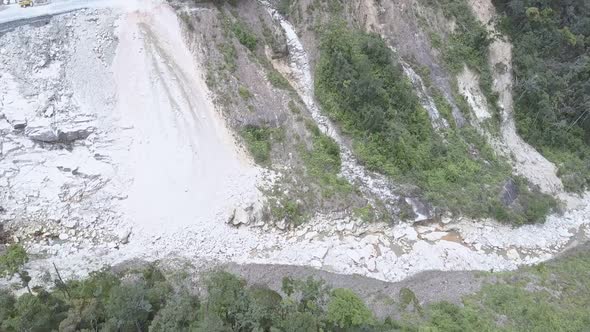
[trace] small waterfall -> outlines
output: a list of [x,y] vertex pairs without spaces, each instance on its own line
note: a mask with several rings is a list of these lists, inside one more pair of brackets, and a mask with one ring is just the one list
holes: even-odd
[[[399,209],[393,205],[401,198],[393,193],[394,186],[385,176],[368,171],[357,161],[352,152],[345,144],[336,127],[328,117],[322,114],[314,99],[314,83],[307,54],[292,25],[273,8],[267,0],[259,0],[266,8],[269,13],[281,26],[286,36],[290,54],[290,68],[295,78],[295,88],[322,132],[334,139],[340,147],[341,161],[342,159],[341,175],[350,182],[359,185],[361,191],[368,197],[377,197],[382,200],[390,211],[395,211]],[[416,221],[427,219],[425,215],[420,212],[413,200],[405,199],[413,208],[414,212],[417,216]]]

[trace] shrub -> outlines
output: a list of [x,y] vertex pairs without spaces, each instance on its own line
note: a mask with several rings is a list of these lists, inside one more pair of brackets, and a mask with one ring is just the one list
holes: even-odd
[[26,251],[21,245],[16,244],[8,247],[7,251],[4,254],[0,255],[0,276],[9,276],[14,274],[18,272],[24,264],[28,261],[28,257]]
[[[344,132],[352,136],[353,150],[368,169],[385,174],[399,181],[416,183],[422,190],[425,197],[437,206],[473,217],[494,217],[506,222],[521,223],[542,221],[555,202],[544,210],[539,207],[549,201],[537,191],[526,191],[527,183],[522,184],[523,192],[530,193],[527,204],[533,209],[513,209],[502,204],[499,199],[504,184],[512,175],[512,169],[505,161],[499,160],[484,138],[471,127],[451,128],[441,133],[434,132],[426,111],[421,107],[412,87],[390,51],[379,36],[348,29],[343,23],[332,23],[324,32],[321,44],[321,54],[316,73],[315,93],[324,111],[342,126]],[[449,117],[450,108],[444,103],[442,98],[437,98],[438,104],[443,106],[443,116]]]
[[234,34],[240,43],[251,51],[255,51],[258,41],[258,40],[255,34],[251,32],[249,28],[243,23],[239,21],[237,21],[232,24],[231,29]]
[[332,291],[331,297],[327,307],[327,319],[333,324],[340,328],[344,328],[359,327],[369,325],[373,323],[373,317],[372,312],[368,309],[364,303],[354,292],[349,289],[345,289],[339,288]]
[[277,10],[280,14],[287,17],[290,11],[290,7],[292,3],[292,0],[279,0],[277,8]]
[[253,97],[252,96],[251,92],[245,87],[241,86],[239,87],[238,88],[238,93],[242,99],[247,100],[248,100]]
[[586,1],[556,1],[542,2],[531,0],[496,0],[497,5],[505,16],[501,23],[502,30],[510,36],[513,46],[513,68],[515,76],[514,93],[515,120],[519,134],[559,167],[559,175],[568,191],[583,192],[590,184],[590,101],[588,97],[590,89],[590,21],[590,11]]
[[277,88],[286,90],[291,88],[291,86],[287,79],[284,78],[278,71],[274,70],[271,69],[268,74],[267,77],[272,85]]
[[339,176],[341,168],[340,149],[337,143],[330,137],[320,132],[319,128],[312,122],[309,121],[305,124],[310,131],[312,136],[312,149],[308,150],[303,146],[301,147],[303,158],[307,172],[321,188],[324,197],[329,197],[337,193],[345,193],[349,192],[353,189],[346,179]]
[[251,125],[245,127],[241,132],[241,134],[244,139],[248,149],[256,162],[262,165],[267,165],[270,161],[270,155],[273,139],[280,137],[282,133],[280,129],[255,126]]

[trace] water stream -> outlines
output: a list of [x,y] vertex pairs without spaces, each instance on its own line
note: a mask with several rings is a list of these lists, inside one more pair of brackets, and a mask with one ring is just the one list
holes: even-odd
[[[323,115],[314,99],[314,84],[308,56],[294,28],[289,21],[282,17],[266,0],[260,0],[270,14],[281,26],[285,33],[289,49],[290,62],[289,66],[295,79],[295,88],[322,132],[334,139],[340,147],[341,161],[342,159],[341,175],[350,182],[358,185],[361,191],[368,197],[379,197],[390,211],[398,211],[395,203],[400,197],[393,192],[394,187],[390,180],[384,176],[369,171],[358,162],[350,148],[346,145],[337,128],[327,116]],[[427,216],[423,215],[412,199],[406,197],[406,202],[411,205],[416,215],[416,221],[427,219]]]
[[448,128],[448,123],[445,119],[441,117],[439,112],[434,101],[431,96],[427,93],[427,89],[421,77],[412,69],[410,65],[403,61],[400,56],[398,60],[401,65],[405,74],[409,79],[413,86],[422,106],[428,113],[432,124],[435,129]]

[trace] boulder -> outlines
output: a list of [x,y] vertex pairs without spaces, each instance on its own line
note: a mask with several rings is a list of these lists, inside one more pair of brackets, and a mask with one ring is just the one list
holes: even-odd
[[245,209],[241,208],[235,208],[233,212],[228,219],[227,223],[234,226],[238,227],[241,225],[246,225],[248,224],[250,219],[248,213]]
[[25,133],[31,140],[46,143],[71,143],[75,141],[85,139],[94,131],[94,127],[77,127],[54,129],[53,126],[46,121],[38,121],[35,123],[29,124],[26,129]]
[[256,202],[249,206],[246,210],[248,213],[249,222],[250,224],[254,224],[263,220],[263,212],[264,206],[261,201],[256,201]]
[[441,239],[449,233],[445,232],[440,232],[434,231],[436,232],[433,232],[421,235],[423,239],[433,242],[435,242]]
[[71,143],[78,140],[83,140],[87,138],[94,130],[91,126],[86,128],[77,128],[58,130],[58,140],[63,143]]
[[30,138],[31,140],[40,142],[51,143],[55,143],[59,140],[57,132],[49,126],[28,126],[25,132],[26,136]]
[[25,128],[27,125],[27,121],[23,119],[24,120],[17,120],[12,122],[13,129],[17,130],[21,130]]
[[118,239],[121,244],[126,244],[129,242],[129,238],[132,232],[132,228],[130,227],[126,227],[128,228],[124,228],[118,231],[117,234]]
[[278,229],[283,231],[287,229],[288,228],[288,224],[286,220],[287,219],[281,219],[281,220],[275,223],[275,225]]
[[234,215],[233,225],[238,226],[242,225],[246,225],[248,224],[250,219],[248,211],[242,208],[237,208]]
[[62,221],[62,225],[68,228],[72,229],[77,227],[79,223],[77,219],[71,218],[69,218]]
[[414,222],[429,221],[436,217],[435,210],[431,205],[423,201],[417,197],[407,197],[400,201],[401,205],[407,204],[411,210],[413,214],[413,218]]
[[520,255],[516,249],[510,248],[506,253],[507,258],[511,260],[516,260],[520,259]]

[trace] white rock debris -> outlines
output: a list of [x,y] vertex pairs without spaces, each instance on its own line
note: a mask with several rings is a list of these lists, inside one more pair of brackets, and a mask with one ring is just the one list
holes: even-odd
[[[136,8],[118,7],[80,10],[55,16],[44,26],[20,26],[0,37],[0,220],[35,258],[25,266],[33,277],[33,284],[45,283],[43,276],[55,262],[64,278],[82,277],[99,268],[133,259],[158,260],[186,260],[196,265],[206,262],[226,262],[304,265],[347,274],[356,273],[394,282],[423,270],[506,270],[548,259],[565,248],[576,238],[589,237],[590,210],[588,206],[549,217],[547,224],[514,228],[489,221],[453,220],[425,226],[373,224],[321,215],[295,230],[282,230],[259,224],[262,199],[257,187],[274,176],[257,168],[237,148],[220,115],[216,112],[204,83],[204,71],[183,42],[180,25],[174,11],[165,4],[145,0],[144,5]],[[300,60],[291,59],[296,67]]]
[[[524,141],[517,133],[514,117],[513,94],[512,45],[505,36],[501,36],[496,30],[494,19],[496,14],[494,5],[491,0],[468,0],[474,13],[479,20],[487,29],[491,35],[496,36],[489,46],[489,64],[493,71],[493,89],[499,96],[499,105],[502,111],[501,118],[501,137],[497,138],[487,135],[492,146],[498,151],[510,158],[514,158],[514,167],[517,172],[546,193],[557,195],[571,207],[581,204],[580,199],[564,192],[563,184],[557,175],[557,167],[549,161],[534,148]],[[486,99],[479,86],[479,79],[471,70],[466,67],[458,77],[459,90],[466,98],[476,116],[476,125],[492,116]]]

